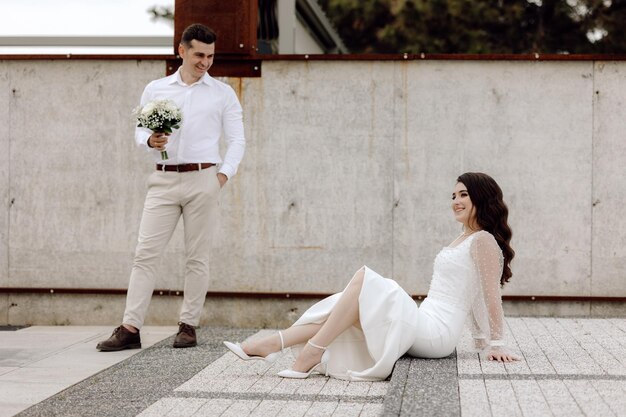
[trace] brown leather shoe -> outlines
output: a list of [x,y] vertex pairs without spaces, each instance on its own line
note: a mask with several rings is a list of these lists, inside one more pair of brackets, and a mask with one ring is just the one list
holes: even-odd
[[193,347],[197,345],[196,333],[194,327],[183,322],[179,322],[179,331],[175,338],[173,345],[174,348],[182,348]]
[[132,333],[122,325],[114,329],[113,334],[106,340],[99,343],[96,348],[101,351],[105,352],[114,351],[118,351],[126,349],[136,349],[141,348],[140,334],[138,329],[137,333]]

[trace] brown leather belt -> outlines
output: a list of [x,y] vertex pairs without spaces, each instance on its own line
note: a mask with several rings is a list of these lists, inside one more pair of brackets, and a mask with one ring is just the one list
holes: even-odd
[[168,165],[156,164],[156,169],[160,171],[188,172],[189,171],[197,171],[209,168],[215,165],[214,163],[188,163],[190,164],[172,165]]

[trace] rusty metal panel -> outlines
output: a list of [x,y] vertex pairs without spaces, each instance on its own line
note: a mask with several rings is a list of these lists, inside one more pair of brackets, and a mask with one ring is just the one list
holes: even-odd
[[204,24],[212,28],[217,33],[216,54],[241,55],[247,56],[255,54],[257,39],[257,21],[258,7],[257,0],[176,0],[175,11],[174,53],[176,53],[184,29],[191,24],[196,23]]
[[[211,76],[218,77],[226,76],[231,77],[261,77],[261,60],[257,59],[231,59],[229,60],[216,60],[211,68],[209,72]],[[182,63],[182,59],[170,59],[166,61],[166,75],[170,75],[175,72]]]

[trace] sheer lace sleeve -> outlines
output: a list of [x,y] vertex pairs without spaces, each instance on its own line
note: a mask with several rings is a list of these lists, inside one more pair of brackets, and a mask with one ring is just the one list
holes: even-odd
[[478,232],[471,243],[471,256],[476,269],[477,280],[475,284],[474,299],[472,303],[471,318],[472,333],[476,348],[480,350],[491,349],[504,346],[504,318],[501,298],[500,281],[503,265],[503,257],[500,249],[494,237],[489,232]]

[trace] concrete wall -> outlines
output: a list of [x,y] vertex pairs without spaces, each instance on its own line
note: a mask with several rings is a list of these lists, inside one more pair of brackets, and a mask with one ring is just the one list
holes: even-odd
[[[620,215],[624,200],[626,153],[624,132],[626,62],[422,61],[401,62],[301,61],[264,61],[262,78],[230,79],[244,106],[248,150],[239,173],[223,191],[221,229],[213,251],[212,291],[338,292],[362,263],[396,279],[409,293],[427,292],[434,255],[461,231],[449,212],[450,197],[457,175],[466,171],[489,172],[503,187],[514,232],[514,276],[505,294],[530,295],[626,296],[626,219]],[[164,74],[165,63],[150,61],[0,61],[0,226],[0,287],[126,288],[145,191],[145,180],[152,167],[151,160],[134,146],[131,112],[147,82]],[[183,236],[179,227],[165,255],[156,288],[183,289]],[[35,317],[24,307],[37,302],[39,296],[5,296],[0,298],[0,322],[46,322],[45,314]],[[76,308],[66,310],[57,321],[76,323],[98,321]],[[571,310],[580,314],[590,313],[588,306]],[[89,303],[89,297],[74,297],[76,303]],[[273,315],[283,317],[286,305]]]

